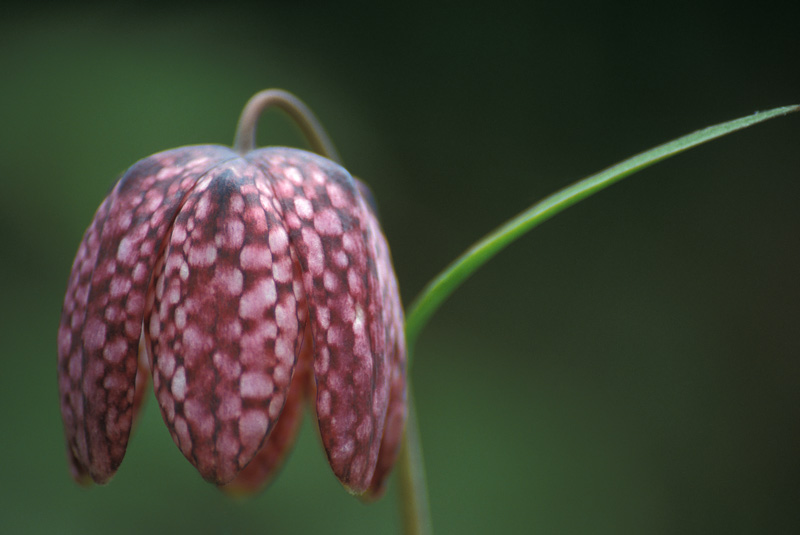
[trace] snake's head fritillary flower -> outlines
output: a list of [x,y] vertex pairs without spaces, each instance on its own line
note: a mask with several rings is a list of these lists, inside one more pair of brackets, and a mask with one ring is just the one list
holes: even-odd
[[156,154],[132,165],[101,204],[78,249],[68,283],[58,335],[58,371],[61,408],[72,475],[80,482],[106,483],[120,466],[149,375],[164,419],[176,445],[206,480],[235,492],[259,490],[276,470],[296,436],[305,401],[310,400],[332,471],[349,491],[369,497],[379,496],[396,457],[406,417],[406,360],[402,310],[388,246],[366,196],[366,187],[335,162],[306,151],[287,148],[254,149],[253,132],[257,115],[267,104],[278,104],[313,126],[313,116],[294,98],[278,90],[257,94],[245,110],[235,150],[220,146],[188,146]]

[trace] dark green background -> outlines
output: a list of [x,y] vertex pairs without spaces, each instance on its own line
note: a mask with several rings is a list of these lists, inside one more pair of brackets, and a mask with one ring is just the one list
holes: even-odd
[[[304,99],[326,125],[350,170],[370,183],[377,197],[406,303],[449,261],[480,236],[551,191],[635,153],[701,127],[776,106],[800,103],[800,30],[791,5],[568,3],[553,7],[494,2],[475,8],[408,2],[388,5],[297,2],[256,8],[226,2],[175,8],[153,3],[134,8],[48,5],[6,11],[0,23],[0,334],[3,360],[0,370],[0,533],[398,533],[394,488],[377,504],[365,506],[345,493],[331,473],[312,429],[307,424],[287,465],[269,490],[251,500],[233,501],[202,481],[173,444],[151,397],[116,479],[105,488],[80,489],[71,482],[65,461],[56,384],[56,334],[65,282],[81,235],[114,178],[137,160],[160,150],[193,143],[230,143],[240,109],[253,92],[282,86]],[[662,163],[592,198],[542,226],[491,261],[442,308],[421,338],[413,368],[435,525],[440,533],[798,533],[800,527],[800,116],[755,127]],[[286,118],[272,111],[261,120],[260,143],[303,145]]]

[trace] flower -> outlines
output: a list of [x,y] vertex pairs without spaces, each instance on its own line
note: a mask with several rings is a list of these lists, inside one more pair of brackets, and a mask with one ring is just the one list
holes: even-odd
[[230,491],[252,491],[262,487],[280,464],[296,435],[305,399],[314,399],[313,409],[330,466],[343,485],[353,493],[378,498],[397,455],[406,415],[406,360],[402,310],[389,250],[372,207],[365,200],[366,187],[336,163],[306,151],[279,147],[237,151],[221,146],[186,146],[141,159],[125,173],[100,206],[79,247],[69,278],[58,335],[58,374],[61,409],[72,476],[79,482],[107,483],[121,463],[149,375],[164,419],[175,443],[205,479]]

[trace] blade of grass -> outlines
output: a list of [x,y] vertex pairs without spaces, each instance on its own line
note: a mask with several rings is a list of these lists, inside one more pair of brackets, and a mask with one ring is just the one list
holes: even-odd
[[410,359],[419,334],[432,315],[441,305],[470,275],[509,244],[533,228],[574,204],[642,169],[698,145],[778,116],[800,111],[800,104],[773,109],[709,127],[684,136],[634,156],[600,172],[585,178],[555,193],[532,206],[486,236],[471,247],[449,265],[425,287],[409,308],[406,318],[406,336]]

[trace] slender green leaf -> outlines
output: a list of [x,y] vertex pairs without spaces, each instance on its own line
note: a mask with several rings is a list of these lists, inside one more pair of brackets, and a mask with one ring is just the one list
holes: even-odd
[[583,179],[555,193],[532,206],[492,232],[468,249],[427,285],[410,307],[406,321],[406,332],[409,354],[413,352],[417,337],[432,315],[453,291],[481,266],[505,247],[528,231],[579,201],[644,168],[695,146],[778,116],[782,116],[800,110],[800,105],[773,109],[702,129],[634,156],[600,172]]

